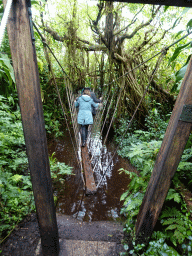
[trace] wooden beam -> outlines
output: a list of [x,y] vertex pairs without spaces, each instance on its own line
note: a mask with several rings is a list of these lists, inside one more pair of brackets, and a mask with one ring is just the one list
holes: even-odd
[[[173,6],[182,7],[192,7],[192,0],[174,0],[176,1],[168,0],[119,0],[114,2],[124,2],[131,3],[144,4],[161,5]],[[104,0],[107,1],[113,1],[111,0]]]
[[96,188],[95,179],[94,181],[93,171],[92,169],[90,160],[88,151],[87,146],[81,148],[82,161],[84,173],[86,188],[86,195],[88,195],[95,194],[97,189]]
[[[33,189],[40,232],[43,255],[47,256],[52,255],[56,256],[59,252],[59,246],[58,231],[56,219],[56,214],[54,204],[52,186],[49,163],[47,144],[42,105],[40,89],[40,85],[35,48],[33,45],[30,30],[28,8],[25,0],[15,0],[13,3],[7,27],[12,57],[15,76],[18,94],[25,140]],[[6,5],[6,0],[3,0],[4,6]]]
[[[173,177],[180,161],[183,151],[192,129],[192,123],[188,118],[188,121],[181,121],[180,118],[184,105],[192,105],[192,58],[191,58],[178,96],[165,135],[159,152],[156,161],[148,186],[147,190],[144,197],[137,219],[136,228],[136,237],[138,242],[141,243],[145,242],[151,235],[155,226],[171,183]],[[187,113],[192,116],[192,110]]]

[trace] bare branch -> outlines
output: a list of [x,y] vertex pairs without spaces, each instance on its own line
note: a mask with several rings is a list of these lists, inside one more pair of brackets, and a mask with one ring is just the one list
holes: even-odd
[[125,34],[118,39],[118,42],[120,42],[120,45],[125,39],[129,39],[133,37],[138,31],[144,27],[148,26],[152,21],[160,9],[162,7],[160,6],[159,5],[155,11],[153,6],[151,18],[145,23],[141,24],[136,28],[135,29],[131,34]]
[[136,19],[134,20],[129,24],[125,27],[121,29],[114,33],[114,37],[115,36],[119,34],[123,31],[128,29],[128,27],[129,27],[136,22]]
[[114,33],[114,37],[115,36],[122,32],[122,31],[126,30],[127,33],[128,28],[133,24],[136,22],[137,18],[136,18],[138,14],[142,11],[145,6],[144,4],[142,7],[136,14],[133,18],[130,24],[129,24],[123,28],[118,31]]
[[[75,40],[76,46],[79,50],[80,49],[88,51],[106,51],[106,47],[101,45],[94,45],[89,42],[89,41],[81,39],[82,38],[76,37],[76,42]],[[62,36],[61,36],[55,31],[47,26],[43,28],[45,29],[44,30],[50,34],[56,41],[64,42],[71,39],[70,38],[70,37],[66,35]]]
[[101,3],[97,5],[99,10],[98,13],[96,20],[92,20],[90,16],[88,15],[90,20],[89,20],[90,22],[91,30],[98,35],[100,39],[105,45],[106,46],[107,46],[107,42],[98,27],[98,24],[102,16],[102,12],[104,5],[103,1],[102,3]]

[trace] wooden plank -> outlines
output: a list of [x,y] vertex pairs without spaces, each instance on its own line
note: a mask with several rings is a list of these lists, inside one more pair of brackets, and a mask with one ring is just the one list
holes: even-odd
[[[128,1],[124,0],[119,0],[114,2],[124,2],[131,3],[144,4],[161,5],[173,6],[182,7],[192,7],[192,0],[174,0],[176,1],[168,0],[126,0]],[[107,1],[112,1],[110,0],[104,0]]]
[[148,186],[147,190],[142,203],[139,213],[137,217],[136,230],[136,235],[138,243],[143,243],[146,239],[150,237],[154,228],[161,210],[168,191],[173,177],[180,161],[183,151],[192,129],[192,123],[180,121],[180,116],[183,109],[184,104],[192,104],[192,59],[191,57],[188,67],[174,108],[158,155],[156,161]]
[[95,194],[96,192],[96,187],[92,169],[90,160],[88,151],[87,146],[81,148],[82,160],[84,173],[85,179],[86,189],[86,193],[87,195],[91,194]]
[[[42,105],[40,90],[39,73],[38,73],[35,49],[32,42],[29,23],[29,18],[28,11],[25,0],[16,0],[13,3],[7,27],[12,57],[15,76],[18,94],[25,140],[33,189],[40,232],[41,237],[43,254],[47,256],[52,255],[58,255],[59,251],[59,244],[57,223],[53,197],[52,184],[50,173],[47,144]],[[4,0],[4,5],[6,5],[6,0]]]

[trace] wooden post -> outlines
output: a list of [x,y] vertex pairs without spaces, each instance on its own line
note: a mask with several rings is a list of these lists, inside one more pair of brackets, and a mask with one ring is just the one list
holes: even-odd
[[[15,76],[18,94],[25,140],[33,189],[40,232],[43,255],[50,256],[48,255],[55,256],[59,254],[59,244],[57,223],[53,197],[52,184],[50,173],[47,144],[42,105],[40,89],[40,85],[35,48],[33,45],[30,31],[28,7],[27,8],[25,0],[15,0],[13,2],[7,27],[12,57]],[[6,0],[4,0],[4,5],[6,5]]]
[[[156,161],[148,186],[147,190],[144,197],[137,219],[136,228],[136,234],[137,242],[142,243],[146,241],[151,235],[161,210],[168,191],[170,187],[171,181],[174,175],[179,163],[184,149],[187,141],[191,132],[192,126],[192,110],[189,105],[192,105],[192,59],[191,57],[188,67],[174,108],[158,155]],[[187,121],[180,121],[181,113],[183,113],[184,105],[188,105],[188,117]]]

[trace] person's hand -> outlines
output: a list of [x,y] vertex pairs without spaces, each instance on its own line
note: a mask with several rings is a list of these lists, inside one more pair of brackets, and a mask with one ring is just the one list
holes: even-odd
[[102,101],[103,97],[98,98]]

